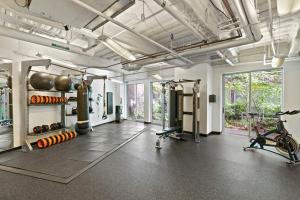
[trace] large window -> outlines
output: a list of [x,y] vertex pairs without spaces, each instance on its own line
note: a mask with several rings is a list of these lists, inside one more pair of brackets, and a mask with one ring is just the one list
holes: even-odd
[[225,130],[232,133],[236,132],[237,133],[249,134],[249,117],[248,113],[256,113],[261,116],[262,122],[266,128],[272,128],[275,119],[271,117],[277,112],[281,110],[282,88],[282,69],[275,69],[277,70],[259,71],[224,75],[223,79],[224,89],[224,122]]
[[[162,124],[162,116],[164,107],[163,104],[163,98],[162,87],[160,83],[158,82],[153,82],[152,85],[152,122],[158,124]],[[166,123],[167,125],[168,115],[168,94],[169,94],[167,89],[165,99],[166,99],[165,110],[165,115]]]
[[128,119],[133,120],[143,120],[144,118],[144,84],[128,84],[127,87],[127,107]]

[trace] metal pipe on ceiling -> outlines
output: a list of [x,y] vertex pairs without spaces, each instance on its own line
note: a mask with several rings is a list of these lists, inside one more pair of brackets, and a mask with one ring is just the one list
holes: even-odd
[[[258,19],[257,20],[257,15],[254,7],[249,6],[247,2],[245,5],[245,0],[234,0],[236,8],[238,8],[240,18],[243,22],[245,27],[244,29],[247,29],[248,33],[246,38],[239,39],[237,38],[241,38],[241,36],[233,37],[227,40],[219,41],[203,44],[200,45],[192,48],[188,48],[182,51],[183,52],[178,52],[179,55],[184,56],[203,53],[225,49],[244,45],[256,42],[262,39],[262,36],[260,30],[257,25]],[[145,60],[150,60],[156,58],[155,62],[164,61],[166,58],[167,53],[162,55],[156,56],[151,56],[151,55],[145,58],[139,59],[135,61],[131,62],[121,63],[122,64],[134,63],[141,64],[143,64],[138,61]],[[253,23],[256,22],[255,24],[250,24]],[[231,17],[235,18],[234,16]]]
[[169,6],[165,0],[152,0],[155,2],[171,15],[174,18],[178,21],[183,25],[189,29],[198,39],[203,40],[206,38],[204,33],[201,33],[193,27],[193,26],[180,16],[175,13],[174,12]]
[[275,56],[277,55],[277,53],[274,40],[273,29],[273,21],[272,6],[272,1],[270,0],[268,0],[269,16],[269,31],[271,39],[271,45],[274,57]]
[[179,58],[185,62],[189,64],[193,64],[194,63],[190,60],[182,56],[177,54],[176,51],[174,51],[157,42],[146,36],[132,29],[129,28],[131,27],[128,27],[121,23],[106,15],[96,9],[85,3],[79,0],[71,0],[75,3],[91,11],[116,25],[125,29],[135,35],[141,38],[166,51],[170,53],[171,55]]

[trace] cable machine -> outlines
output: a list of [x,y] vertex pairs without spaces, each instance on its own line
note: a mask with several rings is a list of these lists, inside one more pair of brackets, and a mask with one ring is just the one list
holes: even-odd
[[[173,80],[161,83],[162,87],[162,100],[163,104],[162,115],[162,127],[163,127],[162,131],[155,133],[159,136],[156,144],[156,148],[159,149],[161,148],[161,139],[166,139],[164,138],[170,137],[179,140],[185,140],[180,136],[185,132],[184,127],[184,115],[192,115],[192,133],[194,137],[195,142],[200,142],[200,135],[199,130],[200,124],[199,120],[200,102],[200,85],[201,79],[194,80],[180,79],[178,82]],[[184,111],[184,98],[192,98],[192,112]],[[192,93],[184,93],[184,83],[194,83],[192,90]],[[167,109],[167,104],[166,93],[169,89],[169,109]],[[166,128],[166,113],[170,114],[169,115],[168,128]]]

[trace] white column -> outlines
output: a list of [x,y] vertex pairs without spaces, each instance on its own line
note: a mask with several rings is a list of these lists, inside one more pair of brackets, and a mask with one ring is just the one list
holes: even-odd
[[150,108],[151,102],[151,84],[150,80],[146,80],[145,82],[144,80],[144,122],[149,123],[151,122],[151,115],[152,113]]
[[12,83],[13,105],[13,143],[15,148],[24,144],[24,139],[26,131],[27,131],[25,126],[24,125],[25,112],[25,108],[27,101],[24,102],[25,90],[27,90],[26,84],[25,82],[21,80],[21,62],[14,62],[12,67],[13,85]]

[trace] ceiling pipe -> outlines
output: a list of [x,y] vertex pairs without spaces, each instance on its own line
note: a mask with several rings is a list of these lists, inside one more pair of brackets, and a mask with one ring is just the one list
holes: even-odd
[[273,19],[272,8],[272,4],[271,0],[268,0],[269,17],[269,31],[271,39],[271,45],[274,57],[275,56],[277,55],[277,53],[274,40],[273,29]]
[[174,12],[165,0],[152,0],[160,6],[174,18],[187,28],[192,31],[192,32],[200,41],[205,39],[206,38],[204,33],[201,33],[197,30],[181,16]]
[[[234,4],[236,8],[241,8],[236,10],[240,11],[239,12],[239,17],[241,21],[243,21],[245,32],[247,31],[247,38],[242,38],[238,36],[228,39],[209,43],[200,43],[200,45],[189,47],[177,53],[182,56],[187,56],[195,54],[201,54],[225,49],[245,45],[250,44],[262,40],[262,35],[258,26],[257,25],[258,20],[255,8],[244,3],[245,0],[234,0],[235,4]],[[140,64],[148,63],[147,64],[164,61],[168,58],[168,54],[161,54],[157,56],[151,56],[145,57],[132,62],[120,63],[125,64],[131,63]],[[249,24],[251,23],[257,22],[254,24]]]
[[71,0],[75,3],[81,6],[82,7],[87,9],[105,19],[120,27],[145,40],[168,52],[173,56],[177,57],[181,59],[185,62],[189,64],[193,64],[194,63],[190,60],[182,56],[177,54],[176,51],[174,51],[157,42],[146,36],[130,28],[108,16],[94,8],[87,4],[79,0]]
[[239,19],[240,20],[246,35],[250,40],[256,41],[260,40],[262,36],[258,25],[260,23],[259,22],[255,7],[253,7],[251,0],[234,0],[229,2],[236,8],[236,9]]
[[[165,0],[152,0],[155,2],[159,5],[167,12],[179,22],[193,33],[200,41],[205,39],[206,38],[207,38],[205,34],[203,33],[201,33],[196,29],[189,23],[183,18],[182,17],[182,16],[177,14],[168,4]],[[227,57],[220,51],[216,51],[218,55],[222,58]],[[228,64],[232,66],[234,65],[232,61],[226,58],[225,60]],[[234,15],[233,18],[235,18]],[[214,36],[217,37],[217,35]]]
[[300,22],[298,22],[295,28],[296,28],[296,30],[292,37],[290,50],[288,56],[289,57],[291,57],[300,55]]

